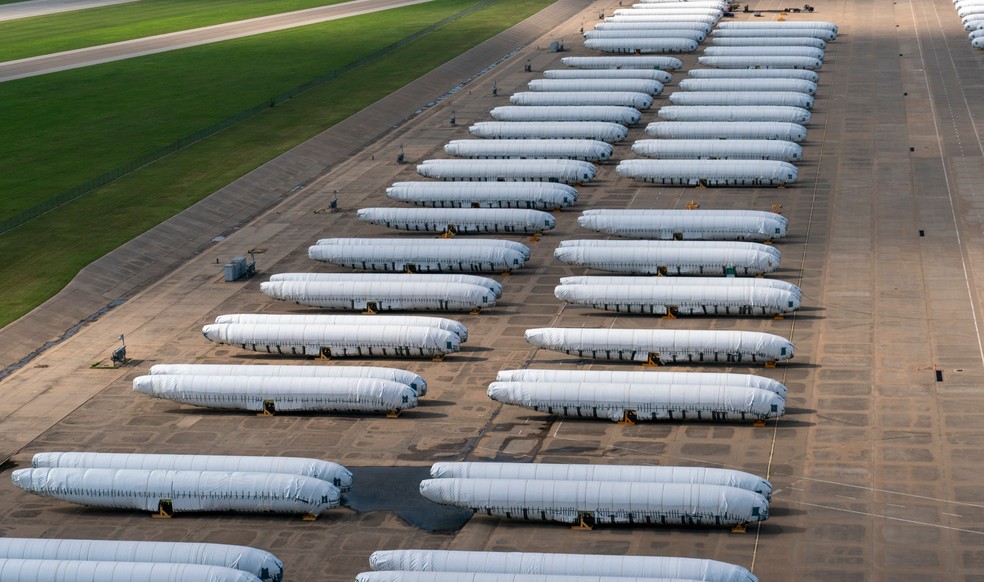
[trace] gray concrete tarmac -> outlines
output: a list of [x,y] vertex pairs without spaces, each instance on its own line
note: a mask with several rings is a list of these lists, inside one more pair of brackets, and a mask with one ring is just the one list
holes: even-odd
[[[629,527],[574,531],[563,525],[473,517],[458,534],[429,534],[413,528],[390,511],[331,510],[312,523],[286,516],[200,515],[153,521],[143,514],[94,510],[25,495],[0,476],[0,535],[213,541],[261,546],[284,559],[290,579],[351,580],[375,549],[419,547],[705,557],[744,565],[764,580],[980,580],[984,576],[981,419],[984,366],[980,335],[982,256],[979,199],[984,153],[977,128],[984,116],[980,87],[983,56],[972,49],[949,0],[926,3],[840,0],[791,18],[839,22],[841,34],[828,47],[798,183],[786,189],[664,188],[618,179],[613,164],[601,165],[598,179],[582,187],[578,207],[557,213],[558,227],[533,244],[530,267],[504,278],[503,302],[481,314],[457,316],[472,332],[464,350],[442,362],[388,359],[382,365],[405,367],[426,376],[431,386],[420,407],[397,418],[318,415],[257,416],[197,409],[133,395],[129,381],[155,363],[177,362],[331,365],[372,363],[286,359],[210,344],[200,336],[200,327],[222,312],[306,312],[261,295],[258,284],[273,272],[332,270],[307,260],[306,246],[324,236],[412,237],[356,220],[357,208],[390,204],[383,191],[393,181],[417,179],[413,163],[438,156],[449,139],[468,138],[467,124],[488,119],[488,112],[564,56],[581,54],[578,29],[612,4],[594,4],[439,104],[387,133],[272,210],[96,321],[2,382],[0,437],[17,467],[27,465],[33,452],[71,450],[303,455],[321,457],[356,467],[425,466],[437,460],[496,460],[724,466],[767,475],[776,487],[769,521],[742,534],[713,529]],[[563,305],[552,296],[558,277],[583,272],[553,261],[551,253],[561,239],[592,237],[575,224],[580,208],[679,208],[692,199],[706,208],[767,208],[779,201],[790,220],[790,236],[776,244],[784,256],[777,277],[802,286],[804,309],[786,320],[622,316]],[[526,367],[639,370],[633,364],[607,364],[534,349],[521,339],[525,328],[552,326],[757,330],[783,335],[796,343],[796,359],[773,369],[723,366],[712,370],[762,374],[783,381],[790,390],[786,417],[761,428],[743,424],[652,423],[627,426],[600,421],[566,420],[490,402],[484,391],[499,369]],[[259,278],[241,283],[224,283],[214,256],[237,254],[258,248]],[[90,369],[108,355],[123,332],[135,361],[120,370]],[[629,145],[644,136],[641,123],[616,150],[616,158],[630,157]],[[334,214],[320,212],[335,189],[343,209]],[[562,38],[569,51],[551,54],[545,47]],[[394,158],[402,144],[409,164],[397,165]],[[535,71],[522,72],[528,58]]]

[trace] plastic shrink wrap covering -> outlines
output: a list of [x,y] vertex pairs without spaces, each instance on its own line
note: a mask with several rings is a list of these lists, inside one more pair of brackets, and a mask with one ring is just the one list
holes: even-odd
[[[586,40],[621,39],[651,39],[670,38],[689,39],[699,43],[706,39],[706,34],[703,30],[689,29],[680,29],[650,28],[648,29],[599,29],[587,31],[583,35]],[[669,79],[663,80],[656,77],[650,77],[664,83],[668,83]],[[544,74],[544,78],[564,78],[562,77],[552,77]]]
[[822,60],[810,57],[788,56],[749,55],[751,56],[698,56],[698,63],[703,66],[722,68],[788,68],[814,70],[822,68]]
[[0,538],[0,558],[6,559],[94,561],[101,562],[140,562],[182,564],[193,564],[231,568],[252,574],[264,582],[281,582],[283,574],[283,562],[268,551],[250,547],[224,544],[140,541],[17,538]]
[[676,22],[683,23],[703,23],[713,25],[717,23],[719,19],[718,17],[705,15],[671,15],[647,14],[630,15],[622,15],[606,17],[603,22],[643,22],[660,24]]
[[715,28],[712,33],[715,37],[739,38],[744,37],[774,37],[778,38],[787,37],[800,37],[807,36],[821,39],[828,42],[836,40],[836,33],[827,29],[813,28],[805,28],[785,29],[772,27],[774,28]]
[[[387,196],[395,200],[421,206],[444,208],[476,207],[487,208],[525,208],[547,210],[572,206],[577,199],[578,191],[570,185],[541,182],[510,182],[488,183],[446,182],[398,182],[387,188]],[[584,142],[604,144],[611,151],[611,145],[593,140],[454,140],[450,145],[459,142],[474,141],[493,144],[491,150],[499,143],[508,142],[528,143],[533,142],[547,142],[561,144],[571,141],[580,143]]]
[[798,174],[797,167],[787,162],[771,160],[681,160],[634,159],[621,161],[616,168],[617,176],[664,185],[717,186],[762,186],[769,185],[782,186],[795,182]]
[[799,298],[788,291],[748,286],[717,286],[681,285],[661,286],[616,284],[612,285],[562,285],[555,288],[555,295],[558,299],[572,304],[589,306],[607,311],[663,315],[698,315],[721,316],[726,315],[749,316],[772,316],[783,315],[798,310],[800,306]]
[[416,326],[380,326],[301,324],[212,324],[203,327],[203,335],[209,340],[220,344],[235,345],[254,351],[292,355],[339,357],[353,356],[368,357],[436,357],[460,351],[460,339],[457,334],[437,328]]
[[[453,181],[490,181],[494,182],[511,181],[555,182],[574,184],[590,181],[596,175],[596,169],[592,163],[577,160],[563,159],[510,159],[502,160],[434,159],[425,161],[417,167],[417,172],[424,177]],[[476,216],[492,216],[490,209],[465,209],[455,211],[459,214],[470,214]],[[532,211],[506,210],[497,210],[500,214],[507,216],[511,213],[526,212]],[[522,123],[557,123],[555,122],[518,122]]]
[[640,5],[629,8],[622,8],[616,9],[613,13],[614,16],[659,16],[663,15],[670,16],[711,16],[717,18],[721,18],[725,10],[719,7],[705,6],[671,5],[659,6],[644,6]]
[[827,44],[823,39],[807,36],[797,37],[773,37],[765,36],[763,37],[713,37],[711,41],[713,46],[784,46],[806,46],[821,49],[825,49]]
[[469,127],[469,133],[483,138],[508,139],[591,139],[607,142],[615,142],[623,140],[627,136],[628,130],[624,125],[608,122],[479,122]]
[[693,275],[759,275],[775,271],[779,265],[779,260],[772,254],[762,250],[748,249],[666,247],[660,248],[641,246],[624,247],[610,246],[606,247],[560,247],[555,250],[554,257],[563,263],[605,271],[630,274]]
[[[430,327],[447,331],[457,335],[461,343],[465,343],[469,337],[467,327],[457,321],[445,318],[425,316],[377,315],[290,314],[228,314],[216,316],[214,324],[300,324],[378,326],[403,326]],[[290,369],[281,375],[288,376],[322,376],[345,377],[363,377],[402,381],[398,378],[390,377],[395,369],[374,367],[372,369],[388,372],[380,375],[370,372],[365,372],[359,366],[343,367],[335,367],[331,370],[304,372],[296,366],[282,366]],[[254,367],[255,372],[238,372],[242,375],[276,375],[262,372],[260,367]],[[263,366],[271,370],[279,366]],[[305,369],[322,370],[318,366]],[[409,373],[402,370],[397,371],[408,375]],[[417,381],[421,379],[414,374]]]
[[680,121],[748,121],[785,122],[805,124],[811,120],[811,114],[807,109],[789,106],[736,105],[726,106],[704,105],[668,105],[660,108],[657,115],[662,119]]
[[[665,85],[671,82],[673,76],[668,72],[655,69],[551,69],[543,71],[543,77],[547,79],[645,79],[657,81]],[[690,31],[696,35],[705,35],[699,31]]]
[[170,500],[173,512],[220,511],[296,513],[316,516],[329,508],[337,507],[340,501],[339,489],[324,481],[297,475],[239,472],[106,469],[39,468],[15,470],[12,474],[13,485],[34,494],[88,506],[158,512],[161,500]]
[[799,107],[805,109],[812,109],[814,102],[814,97],[800,92],[772,92],[738,91],[731,92],[715,91],[679,91],[670,95],[669,101],[675,105],[711,105],[744,106],[753,105],[762,106],[771,105]]
[[697,68],[688,71],[688,76],[692,78],[715,79],[796,79],[808,81],[816,84],[819,80],[819,73],[801,69],[709,69]]
[[659,363],[710,363],[733,364],[751,361],[770,363],[790,359],[794,354],[794,345],[781,336],[759,332],[712,330],[676,330],[654,329],[624,330],[614,329],[540,328],[526,330],[525,340],[535,346],[565,353],[601,359],[646,362],[657,357]]
[[635,37],[631,38],[589,38],[584,41],[584,48],[591,50],[596,50],[608,53],[635,54],[668,54],[693,52],[697,49],[698,41],[688,38],[660,37]]
[[[354,273],[279,273],[270,276],[270,282],[286,281],[306,281],[329,282],[351,281],[362,282],[385,282],[390,283],[413,282],[456,283],[476,285],[488,289],[498,298],[502,296],[502,285],[491,278],[473,275],[455,274],[418,274]],[[459,335],[467,335],[466,327],[456,322],[452,322],[457,325],[460,331]],[[440,318],[431,318],[435,324],[440,321],[453,321]]]
[[[319,459],[295,457],[201,455],[80,452],[45,452],[35,454],[32,459],[32,468],[84,468],[211,471],[269,473],[291,474],[315,478],[330,483],[343,491],[351,490],[352,472],[339,464]],[[0,538],[0,548],[4,547]],[[0,558],[4,555],[0,549]]]
[[771,482],[749,473],[730,469],[698,467],[662,466],[532,463],[466,462],[439,462],[432,465],[430,476],[434,478],[526,479],[540,479],[566,481],[659,482],[666,483],[706,484],[734,487],[759,493],[767,498],[771,498],[772,488]]
[[[427,238],[415,238],[411,240],[388,238],[329,238],[317,240],[316,245],[341,245],[364,246],[398,246],[408,243],[415,245],[427,245],[444,248],[473,247],[499,247],[515,251],[521,254],[524,259],[530,259],[530,248],[519,242],[500,239],[480,238],[466,238],[450,240]],[[556,186],[564,188],[571,187],[557,184]]]
[[604,418],[615,422],[661,420],[726,421],[763,420],[780,417],[784,414],[785,400],[775,393],[754,388],[742,388],[730,386],[699,386],[663,384],[581,384],[539,382],[533,383],[505,383],[495,382],[488,387],[488,395],[491,400],[560,416],[582,418]]
[[802,159],[802,147],[795,143],[780,140],[722,139],[644,139],[633,142],[632,152],[643,157],[658,159],[752,159],[785,161],[790,162]]
[[413,408],[417,405],[417,393],[407,385],[391,381],[366,378],[238,376],[148,375],[133,379],[133,390],[153,397],[185,404],[215,409],[246,410],[256,412],[272,409],[278,411],[393,412]]
[[978,38],[984,37],[984,30],[974,30],[976,31],[971,31],[968,35],[969,40],[973,41],[974,40]]
[[498,573],[449,572],[396,571],[372,571],[356,574],[355,582],[693,582],[684,579],[666,578],[652,579],[654,578],[593,576],[560,576],[525,574]]
[[484,208],[419,208],[397,207],[395,208],[375,208],[359,209],[358,214],[359,219],[365,222],[394,229],[429,232],[440,232],[451,231],[459,234],[477,232],[533,233],[554,228],[557,220],[550,214],[539,210]]
[[981,18],[967,21],[964,24],[964,29],[967,31],[981,30],[984,29],[984,17]]
[[172,582],[177,580],[188,581],[192,580],[214,582],[254,582],[260,579],[254,575],[237,569],[217,566],[182,563],[164,563],[96,561],[47,560],[21,559],[0,559],[0,580],[7,582],[135,582]]
[[[454,157],[485,159],[568,159],[595,162],[610,159],[613,153],[613,146],[602,141],[582,139],[561,140],[545,139],[524,139],[506,140],[484,139],[469,139],[465,140],[453,140],[444,146],[445,153]],[[641,116],[638,110],[626,107],[592,106],[552,106],[542,107],[509,106],[496,108],[493,112],[494,117],[497,110],[529,110],[608,109],[634,113],[635,119],[632,123],[637,122]],[[523,201],[528,207],[533,208],[530,196]],[[511,190],[499,188],[493,192],[504,193]],[[536,206],[550,209],[558,207],[554,201],[552,206]],[[564,197],[569,201],[568,206],[573,202],[573,198]],[[535,110],[529,117],[538,117]]]
[[768,91],[787,92],[796,92],[814,95],[817,89],[817,84],[809,80],[785,78],[690,78],[681,80],[679,84],[680,90],[697,92],[720,91],[730,92],[739,91],[751,91],[764,92]]
[[763,139],[789,141],[797,143],[805,141],[807,132],[806,128],[801,125],[790,123],[764,122],[682,122],[662,121],[648,124],[645,130],[646,134],[655,138],[668,139]]
[[560,62],[565,66],[573,68],[600,69],[619,68],[624,69],[631,68],[673,70],[678,70],[682,68],[683,64],[681,60],[674,57],[654,56],[583,56],[579,57],[563,57]]
[[342,266],[376,271],[405,272],[449,272],[472,273],[506,272],[524,267],[526,259],[521,251],[489,245],[454,244],[465,241],[454,240],[439,241],[446,244],[401,240],[393,240],[392,244],[384,245],[315,245],[308,248],[309,258]]
[[[729,240],[747,240],[760,242],[779,239],[786,236],[788,221],[780,215],[769,212],[756,212],[705,210],[667,210],[659,212],[625,210],[610,212],[586,212],[577,219],[580,227],[590,230],[620,236],[640,239]],[[764,141],[763,144],[781,144],[790,142]]]
[[711,485],[550,481],[544,480],[432,479],[421,481],[420,492],[424,497],[439,504],[472,509],[491,516],[521,519],[577,523],[582,517],[597,523],[672,524],[729,526],[764,520],[768,518],[768,501],[761,495],[736,488]]
[[708,286],[717,285],[728,287],[745,286],[783,290],[789,292],[799,300],[802,296],[800,288],[793,284],[777,279],[726,277],[651,277],[613,276],[576,276],[560,278],[560,285],[647,285],[652,286],[695,285]]
[[749,387],[773,392],[785,399],[787,394],[787,387],[773,379],[752,374],[689,372],[650,372],[628,371],[580,370],[535,369],[499,370],[495,381],[502,382],[593,382],[601,384],[658,384]]
[[[778,262],[781,258],[781,252],[776,247],[753,242],[733,241],[690,241],[686,240],[674,241],[655,241],[647,240],[576,239],[572,240],[564,240],[559,243],[558,248],[571,248],[580,247],[600,249],[604,248],[627,249],[634,247],[640,247],[650,250],[656,251],[668,249],[698,249],[748,250],[760,252],[767,256],[773,257]],[[640,213],[648,212],[641,209]]]
[[401,282],[317,281],[277,281],[261,283],[261,291],[271,298],[324,309],[351,310],[364,311],[371,308],[375,311],[410,310],[448,311],[471,311],[495,305],[495,296],[487,287],[464,283],[426,282],[405,281]]
[[692,558],[646,556],[620,556],[580,554],[425,550],[406,549],[374,552],[369,558],[370,566],[375,570],[519,573],[555,575],[596,575],[657,578],[677,578],[718,582],[758,582],[757,578],[743,567],[718,561]]
[[653,96],[644,93],[612,91],[595,91],[593,92],[522,92],[514,93],[510,98],[510,103],[521,106],[624,106],[642,110],[650,108],[653,102]]
[[718,28],[725,29],[743,29],[766,28],[785,29],[808,28],[823,29],[832,31],[836,33],[839,29],[835,23],[824,21],[750,21],[737,22],[725,22],[720,24]]
[[[641,117],[640,111],[631,107],[617,106],[513,106],[496,107],[490,111],[490,115],[496,120],[501,121],[602,121],[630,125],[638,123]],[[547,142],[557,140],[542,140]],[[445,146],[446,153],[449,146]],[[587,143],[596,143],[591,140]]]
[[706,47],[703,52],[707,56],[734,57],[757,56],[782,57],[782,56],[807,57],[823,61],[825,57],[825,50],[809,46],[715,46]]
[[957,11],[957,15],[962,18],[965,18],[972,15],[984,13],[984,4],[963,4],[958,7]]
[[661,94],[664,85],[658,81],[642,79],[535,79],[528,82],[529,90],[535,92],[590,92],[607,91],[643,93],[654,96]]
[[971,43],[974,49],[975,48],[980,49],[984,49],[984,37],[980,37],[972,40]]
[[652,29],[669,30],[696,30],[708,34],[714,26],[711,24],[700,22],[686,21],[684,22],[668,22],[656,24],[649,22],[601,22],[595,25],[594,30],[648,30]]

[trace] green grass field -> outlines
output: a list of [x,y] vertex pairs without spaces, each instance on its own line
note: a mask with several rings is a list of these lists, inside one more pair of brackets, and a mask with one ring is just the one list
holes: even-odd
[[12,60],[184,30],[303,9],[339,3],[346,0],[234,0],[141,0],[137,2],[0,22],[0,61]]
[[[249,171],[475,45],[548,5],[550,0],[501,0],[380,60],[359,69],[87,195],[0,237],[0,301],[0,326],[9,323],[58,291],[86,264],[183,209]],[[230,81],[220,82],[197,70],[207,58],[220,63],[244,53],[262,59],[236,69],[237,79],[260,86],[250,90],[267,97],[296,84],[296,79],[279,79],[288,86],[273,85],[287,67],[309,71],[295,60],[320,61],[322,71],[332,68],[323,59],[337,56],[311,46],[312,35],[326,43],[340,33],[330,23],[309,27],[330,30],[296,30],[235,41],[234,51],[217,44],[153,57],[173,59],[160,69],[124,66],[142,60],[126,61],[33,79],[46,86],[19,89],[21,100],[77,85],[90,86],[82,102],[56,94],[32,111],[35,121],[45,119],[45,124],[18,124],[19,139],[30,140],[34,153],[4,144],[0,180],[10,170],[33,175],[17,181],[23,195],[54,177],[44,168],[24,167],[52,163],[61,168],[61,179],[70,174],[84,179],[97,173],[94,160],[112,167],[135,157],[158,140],[164,142],[188,132],[176,128],[178,117],[194,130],[228,114],[218,111],[218,102],[249,106],[262,99],[240,99],[238,87]],[[417,30],[471,4],[462,0],[439,0],[431,4],[401,9],[384,17],[406,34],[410,20],[417,20]],[[154,99],[154,91],[177,85],[189,88],[187,74],[207,85],[177,104]],[[137,96],[147,100],[148,110],[123,116],[100,113],[124,106]],[[358,33],[376,40],[380,29],[371,27]],[[264,50],[281,54],[279,59],[267,61]],[[96,71],[103,67],[125,67],[110,74]],[[22,161],[13,166],[3,157],[12,155]],[[45,133],[46,139],[31,139],[31,131]],[[105,89],[115,83],[121,96]],[[159,76],[153,90],[140,84],[153,82]],[[365,17],[377,23],[382,14]],[[51,121],[45,111],[58,112]],[[0,83],[0,94],[11,89]],[[121,84],[120,78],[135,80]]]

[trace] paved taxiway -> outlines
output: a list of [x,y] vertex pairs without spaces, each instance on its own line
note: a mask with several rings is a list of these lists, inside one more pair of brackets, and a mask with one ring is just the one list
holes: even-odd
[[[413,162],[442,155],[443,143],[467,136],[467,128],[564,56],[580,54],[578,28],[611,4],[595,4],[440,104],[335,167],[320,180],[95,322],[0,384],[6,392],[0,442],[15,443],[13,461],[22,466],[35,451],[65,449],[198,453],[206,442],[211,453],[313,455],[355,466],[424,465],[444,459],[488,459],[551,462],[710,464],[768,474],[776,487],[769,521],[745,534],[681,528],[606,528],[580,533],[561,525],[511,522],[475,517],[456,536],[420,533],[387,512],[332,510],[313,523],[283,516],[181,516],[164,522],[139,514],[89,510],[22,494],[0,473],[0,533],[7,535],[187,540],[252,544],[279,554],[293,579],[350,580],[374,549],[402,547],[589,552],[707,557],[749,566],[764,580],[979,580],[984,570],[984,497],[980,492],[984,360],[980,337],[982,312],[977,281],[982,274],[981,189],[984,154],[978,129],[984,116],[982,53],[971,49],[950,2],[839,1],[797,18],[836,21],[842,32],[828,49],[798,184],[785,190],[656,188],[615,178],[613,164],[602,165],[598,180],[582,187],[579,207],[680,207],[693,198],[705,207],[765,209],[779,201],[790,220],[790,237],[780,243],[784,266],[775,276],[802,286],[804,310],[782,321],[743,318],[662,320],[563,307],[551,294],[558,277],[581,272],[552,261],[552,249],[564,238],[591,236],[576,226],[577,210],[558,213],[558,228],[533,245],[529,268],[505,278],[502,304],[480,315],[456,317],[470,326],[472,336],[464,351],[441,362],[386,361],[424,374],[432,386],[421,407],[396,419],[306,415],[263,417],[204,411],[132,395],[128,381],[156,362],[284,362],[204,342],[198,328],[220,313],[302,311],[267,299],[257,290],[266,273],[319,269],[306,258],[306,246],[322,236],[402,236],[355,220],[357,207],[387,204],[382,190],[395,180],[416,179]],[[561,420],[488,402],[484,390],[499,369],[525,366],[629,369],[532,349],[521,339],[525,328],[545,325],[739,329],[766,331],[791,338],[798,356],[775,370],[734,368],[780,379],[791,389],[786,418],[768,425],[662,423],[622,426],[600,421]],[[244,283],[224,284],[215,257],[238,254],[259,248],[260,278]],[[88,369],[107,355],[123,332],[135,361],[119,371]],[[318,214],[333,189],[340,191],[341,213]],[[627,158],[631,142],[644,135],[640,124],[615,153]],[[543,49],[561,37],[569,50],[558,54]],[[393,158],[402,143],[410,165],[396,165]],[[337,362],[295,361],[299,365],[329,365]],[[536,70],[521,71],[528,57]]]

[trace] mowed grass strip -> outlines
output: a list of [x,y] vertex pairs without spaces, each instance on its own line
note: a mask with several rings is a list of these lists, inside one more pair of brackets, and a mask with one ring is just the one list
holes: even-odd
[[5,139],[0,140],[0,221],[172,142],[264,102],[274,96],[366,56],[470,6],[479,0],[435,0],[434,2],[293,29],[8,82],[0,84],[0,123]]
[[340,3],[345,0],[208,0],[141,0],[136,2],[0,22],[0,61],[14,60],[202,27]]
[[352,72],[129,175],[0,237],[0,255],[6,258],[0,265],[0,326],[6,325],[58,292],[85,265],[289,149],[356,112],[448,60],[549,5],[551,0],[501,0],[409,45],[398,52]]

